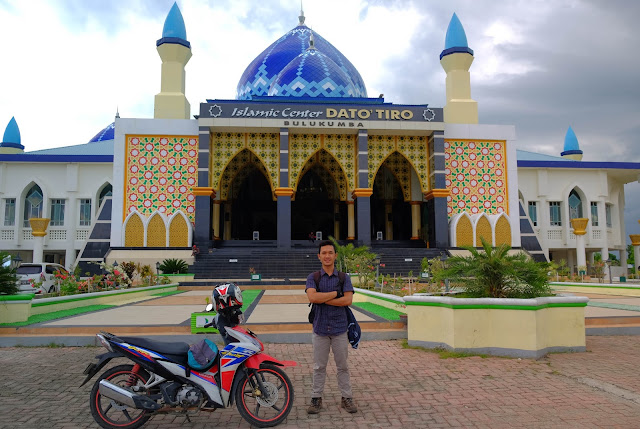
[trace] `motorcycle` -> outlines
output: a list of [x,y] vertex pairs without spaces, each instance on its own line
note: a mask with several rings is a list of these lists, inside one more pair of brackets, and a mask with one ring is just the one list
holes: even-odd
[[[224,327],[232,341],[221,350],[211,341],[205,340],[215,355],[205,368],[195,369],[189,354],[190,346],[183,342],[167,343],[139,337],[121,337],[102,331],[96,336],[108,352],[97,356],[98,362],[91,362],[84,371],[86,377],[81,386],[85,384],[99,372],[113,358],[128,358],[134,365],[119,365],[105,371],[94,384],[90,394],[90,407],[93,418],[102,427],[107,429],[118,428],[131,429],[141,427],[154,415],[173,413],[185,415],[190,422],[189,416],[204,412],[212,412],[219,408],[233,407],[234,401],[241,416],[252,425],[258,427],[270,427],[278,425],[287,418],[294,400],[294,391],[291,381],[281,367],[296,366],[296,361],[281,361],[264,353],[264,346],[254,333],[237,325]],[[213,311],[213,305],[208,303],[206,311]],[[215,322],[211,322],[204,327],[212,326]]]

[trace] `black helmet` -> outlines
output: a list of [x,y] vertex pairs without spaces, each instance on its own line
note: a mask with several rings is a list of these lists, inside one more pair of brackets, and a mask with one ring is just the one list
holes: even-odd
[[216,287],[213,292],[213,297],[215,304],[216,312],[219,312],[223,310],[231,310],[240,309],[243,304],[242,294],[240,289],[235,283],[225,283]]

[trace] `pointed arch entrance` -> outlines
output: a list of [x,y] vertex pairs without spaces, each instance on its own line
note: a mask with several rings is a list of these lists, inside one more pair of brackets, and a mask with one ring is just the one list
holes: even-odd
[[347,234],[346,202],[347,198],[347,179],[341,167],[332,155],[322,148],[309,158],[300,172],[291,204],[292,222],[292,240],[308,240],[310,235],[321,231],[323,240],[333,235],[336,239],[346,238]]
[[408,240],[414,238],[412,231],[412,210],[411,205],[412,187],[412,176],[413,168],[407,159],[397,151],[393,151],[382,163],[375,174],[373,185],[373,193],[371,199],[371,216],[372,234],[374,239],[393,240]]
[[258,231],[260,240],[275,240],[277,236],[277,208],[272,185],[266,168],[259,158],[250,150],[244,149],[237,154],[229,163],[225,169],[220,180],[220,198],[222,205],[222,214],[219,220],[223,240],[253,240],[254,232]]

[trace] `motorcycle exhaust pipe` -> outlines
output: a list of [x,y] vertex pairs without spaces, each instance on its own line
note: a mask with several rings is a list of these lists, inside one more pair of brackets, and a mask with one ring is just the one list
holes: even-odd
[[106,380],[101,380],[99,383],[99,394],[105,397],[133,408],[151,411],[156,411],[162,407],[159,404],[146,396],[142,395],[138,395],[131,392]]

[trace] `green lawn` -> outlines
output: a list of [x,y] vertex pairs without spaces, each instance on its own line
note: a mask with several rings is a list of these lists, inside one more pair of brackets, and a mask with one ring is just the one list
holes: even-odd
[[366,302],[356,302],[352,304],[352,305],[374,314],[387,320],[395,321],[400,319],[400,314],[406,314],[403,312],[399,311],[375,304]]
[[30,325],[71,316],[95,311],[117,307],[113,305],[89,305],[91,306],[86,306],[63,310],[47,313],[34,315],[30,316],[27,321],[10,323],[4,323],[0,324],[0,327],[17,327]]
[[256,289],[247,289],[249,290],[244,290],[242,291],[243,303],[242,311],[245,312],[255,299],[261,291],[262,290]]

